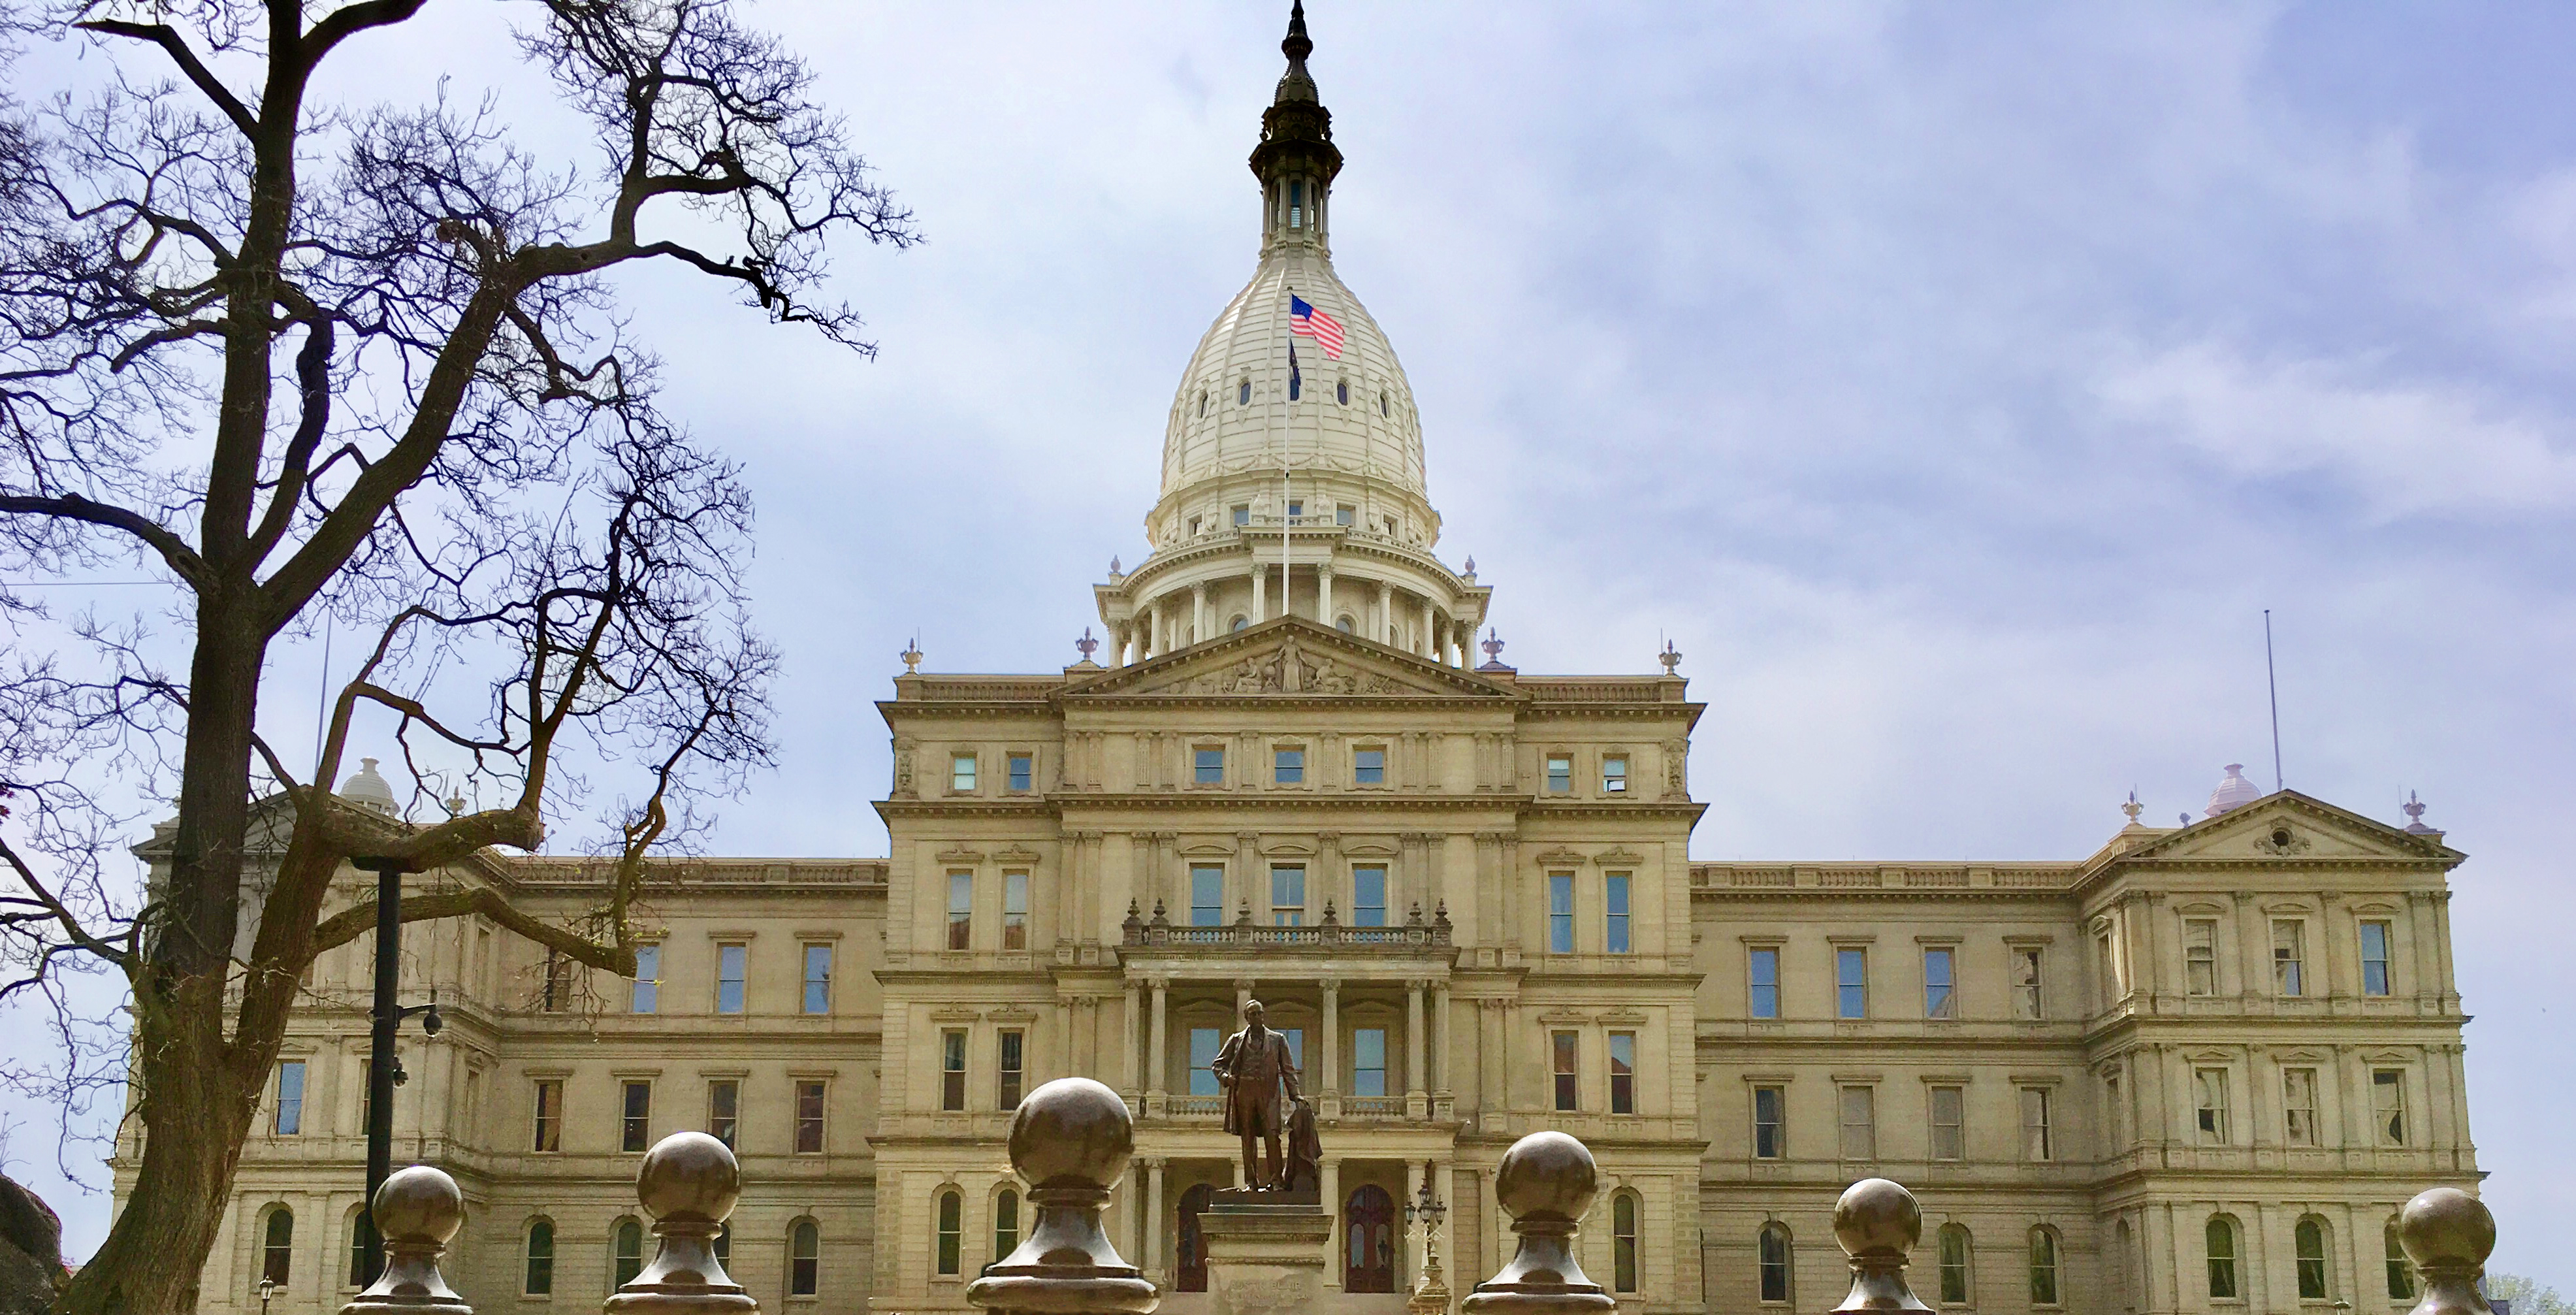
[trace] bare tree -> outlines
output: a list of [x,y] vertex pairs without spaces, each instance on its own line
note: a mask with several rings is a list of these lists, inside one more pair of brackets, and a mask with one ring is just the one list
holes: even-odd
[[[13,643],[0,678],[0,944],[9,974],[0,997],[52,1001],[65,1037],[81,1044],[60,975],[83,968],[123,975],[131,1045],[74,1055],[71,1079],[129,1065],[142,1148],[133,1193],[65,1300],[72,1312],[166,1312],[189,1306],[304,969],[321,950],[367,934],[372,905],[325,912],[329,883],[350,857],[390,858],[421,872],[490,845],[537,849],[551,821],[596,808],[615,874],[605,908],[573,926],[542,922],[475,888],[406,899],[406,920],[479,912],[586,965],[632,974],[626,911],[648,852],[699,825],[702,805],[769,760],[765,692],[776,659],[746,621],[740,581],[752,511],[737,469],[655,409],[652,358],[630,340],[605,276],[630,262],[669,262],[732,286],[747,306],[868,353],[852,311],[816,300],[827,239],[843,233],[905,247],[916,231],[813,98],[805,64],[714,0],[538,0],[515,41],[596,131],[597,161],[549,161],[516,144],[491,104],[351,107],[309,103],[318,72],[415,18],[426,0],[67,0],[17,29],[102,44],[116,62],[104,91],[0,109],[0,580],[138,562],[170,584],[170,647],[144,623],[73,619],[70,643],[41,655]],[[258,732],[270,648],[326,615],[374,634],[356,677],[338,689],[312,775]],[[407,824],[332,795],[353,722],[390,725],[403,750],[470,762],[499,804]],[[106,863],[155,795],[177,796],[167,877],[137,899]],[[245,837],[267,824],[287,828],[274,884],[246,902]],[[0,619],[37,620],[37,604],[0,592]]]

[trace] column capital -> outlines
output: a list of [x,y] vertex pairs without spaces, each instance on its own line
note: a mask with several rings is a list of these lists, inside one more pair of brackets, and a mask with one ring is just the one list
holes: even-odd
[[1148,978],[1147,982],[1155,992],[1160,993],[1167,991],[1172,979],[1167,975],[1155,975]]
[[1333,977],[1317,978],[1317,984],[1322,991],[1333,994],[1338,994],[1342,984],[1341,978]]

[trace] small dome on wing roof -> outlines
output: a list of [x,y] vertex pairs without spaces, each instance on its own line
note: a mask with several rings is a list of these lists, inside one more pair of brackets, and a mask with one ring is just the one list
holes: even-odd
[[2242,775],[2243,763],[2225,765],[2226,776],[2213,792],[2205,812],[2207,817],[2216,817],[2261,798],[2263,794],[2259,787]]
[[337,793],[346,801],[390,816],[397,812],[395,796],[390,784],[377,772],[378,758],[364,757],[358,770],[344,779]]

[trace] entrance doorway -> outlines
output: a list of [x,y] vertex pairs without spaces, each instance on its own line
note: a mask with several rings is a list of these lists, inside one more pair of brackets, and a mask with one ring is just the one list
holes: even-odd
[[1349,1195],[1345,1211],[1345,1233],[1348,1240],[1344,1291],[1354,1293],[1392,1293],[1395,1289],[1395,1249],[1397,1238],[1393,1200],[1383,1188],[1372,1184],[1360,1187]]

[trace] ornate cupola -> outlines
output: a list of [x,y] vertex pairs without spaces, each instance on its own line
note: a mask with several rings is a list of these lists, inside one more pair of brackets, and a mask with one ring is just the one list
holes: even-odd
[[1344,162],[1307,61],[1314,50],[1301,3],[1293,6],[1282,50],[1288,60],[1248,162],[1264,197],[1263,233],[1256,270],[1204,334],[1177,388],[1167,420],[1159,497],[1144,519],[1151,555],[1094,588],[1114,667],[1209,640],[1284,614],[1463,667],[1473,630],[1484,621],[1490,590],[1436,557],[1441,518],[1428,500],[1421,430],[1409,383],[1386,334],[1335,272],[1328,239],[1330,189]]
[[1330,112],[1323,104],[1305,61],[1314,49],[1307,32],[1301,0],[1296,0],[1281,48],[1290,63],[1277,86],[1273,104],[1263,115],[1262,139],[1250,156],[1249,166],[1263,186],[1265,224],[1262,249],[1265,254],[1281,242],[1296,242],[1328,249],[1328,192],[1343,163],[1340,151],[1331,141]]

